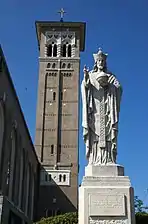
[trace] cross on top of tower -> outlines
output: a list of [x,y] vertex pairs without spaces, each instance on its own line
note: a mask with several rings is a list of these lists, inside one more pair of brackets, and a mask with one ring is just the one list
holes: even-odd
[[58,13],[60,13],[60,18],[61,16],[60,21],[63,22],[64,13],[66,13],[62,7],[59,12],[58,10]]

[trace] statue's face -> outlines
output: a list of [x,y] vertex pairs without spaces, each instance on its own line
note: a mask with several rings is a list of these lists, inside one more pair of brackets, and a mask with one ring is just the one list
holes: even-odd
[[103,58],[99,58],[97,61],[97,65],[98,69],[103,70],[105,66],[105,59]]

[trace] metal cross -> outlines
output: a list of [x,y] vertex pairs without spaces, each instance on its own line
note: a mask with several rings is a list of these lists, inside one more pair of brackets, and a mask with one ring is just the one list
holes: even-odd
[[60,17],[61,17],[60,21],[63,22],[64,13],[66,13],[62,7],[59,12],[58,10],[58,13],[60,13]]

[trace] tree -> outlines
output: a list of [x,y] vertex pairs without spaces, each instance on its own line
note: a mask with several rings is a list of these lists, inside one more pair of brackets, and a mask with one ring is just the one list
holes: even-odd
[[134,200],[135,212],[138,213],[142,213],[143,211],[143,206],[144,204],[142,200],[138,198],[140,197],[136,196],[135,195]]

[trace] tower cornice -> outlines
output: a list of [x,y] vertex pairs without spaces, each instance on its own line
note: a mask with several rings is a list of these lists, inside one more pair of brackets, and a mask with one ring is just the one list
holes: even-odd
[[70,28],[71,30],[75,29],[73,30],[78,30],[80,33],[80,51],[84,51],[85,47],[85,35],[86,23],[84,22],[66,22],[50,21],[36,21],[35,23],[37,36],[38,44],[38,45],[40,48],[41,33],[44,28],[50,27],[51,31],[53,27],[53,29],[59,28],[57,29],[61,28],[61,30],[64,28]]

